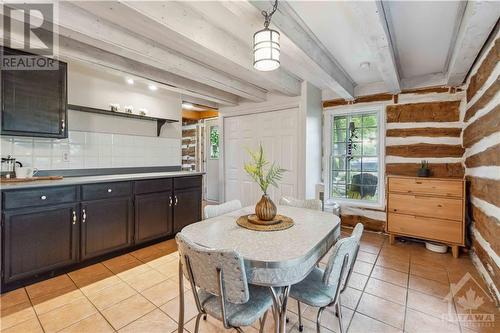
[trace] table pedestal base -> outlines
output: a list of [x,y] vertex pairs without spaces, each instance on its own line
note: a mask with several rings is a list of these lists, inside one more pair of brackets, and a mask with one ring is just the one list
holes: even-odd
[[286,320],[287,306],[290,288],[290,286],[286,286],[281,288],[269,287],[273,296],[274,310],[273,312],[275,321],[275,333],[286,333]]

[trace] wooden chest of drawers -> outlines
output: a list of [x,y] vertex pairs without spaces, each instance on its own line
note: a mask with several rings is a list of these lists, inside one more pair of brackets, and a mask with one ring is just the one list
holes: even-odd
[[465,181],[460,179],[419,178],[415,177],[389,176],[387,193],[388,203],[386,228],[390,236],[390,240],[393,244],[395,236],[407,236],[444,243],[451,246],[454,257],[458,257],[459,246],[464,246],[465,230],[464,222],[465,196]]

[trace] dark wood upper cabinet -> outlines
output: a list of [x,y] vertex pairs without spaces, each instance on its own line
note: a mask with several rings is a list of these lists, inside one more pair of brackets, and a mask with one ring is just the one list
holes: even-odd
[[81,259],[83,260],[106,254],[132,245],[132,203],[130,197],[120,197],[122,198],[106,199],[81,203]]
[[76,263],[78,259],[78,209],[77,204],[64,204],[66,205],[51,206],[43,208],[35,208],[21,209],[5,212],[3,217],[4,225],[3,231],[4,247],[3,262],[4,275],[3,282],[7,283],[29,277],[33,277],[39,274]]
[[[1,70],[1,115],[2,119],[1,134],[6,135],[16,135],[42,137],[63,138],[67,137],[67,64],[58,60],[58,70]],[[31,54],[3,47],[3,52],[7,55],[29,55]]]

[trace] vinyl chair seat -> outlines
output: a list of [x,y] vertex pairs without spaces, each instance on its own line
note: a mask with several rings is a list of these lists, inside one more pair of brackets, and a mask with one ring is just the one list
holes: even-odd
[[336,286],[326,285],[323,282],[324,271],[316,266],[310,274],[302,281],[292,286],[290,290],[290,297],[308,305],[316,307],[323,307],[328,305],[334,301],[335,296]]
[[[251,285],[249,285],[249,301],[243,304],[237,304],[226,302],[226,311],[227,321],[229,325],[234,327],[249,326],[261,318],[268,309],[272,306],[273,302],[272,295],[269,289],[270,288]],[[203,290],[198,290],[199,299],[203,307],[208,314],[222,321],[222,315],[220,300],[219,298]]]

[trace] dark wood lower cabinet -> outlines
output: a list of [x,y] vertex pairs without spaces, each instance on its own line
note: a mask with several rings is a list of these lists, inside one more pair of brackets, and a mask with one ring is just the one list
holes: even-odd
[[172,234],[172,208],[173,200],[171,192],[159,192],[161,193],[144,194],[135,196],[135,240],[136,244],[142,243],[153,239]]
[[39,274],[78,262],[78,204],[67,204],[47,208],[27,209],[5,212],[3,217],[4,225],[3,231],[4,239],[3,267],[4,271],[3,284],[29,277],[35,277]]
[[190,188],[192,189],[175,190],[174,195],[174,234],[182,230],[182,228],[188,225],[201,220],[201,188]]
[[109,199],[89,202],[85,202],[81,204],[81,259],[83,260],[98,256],[133,245],[132,244],[132,203],[129,197]]

